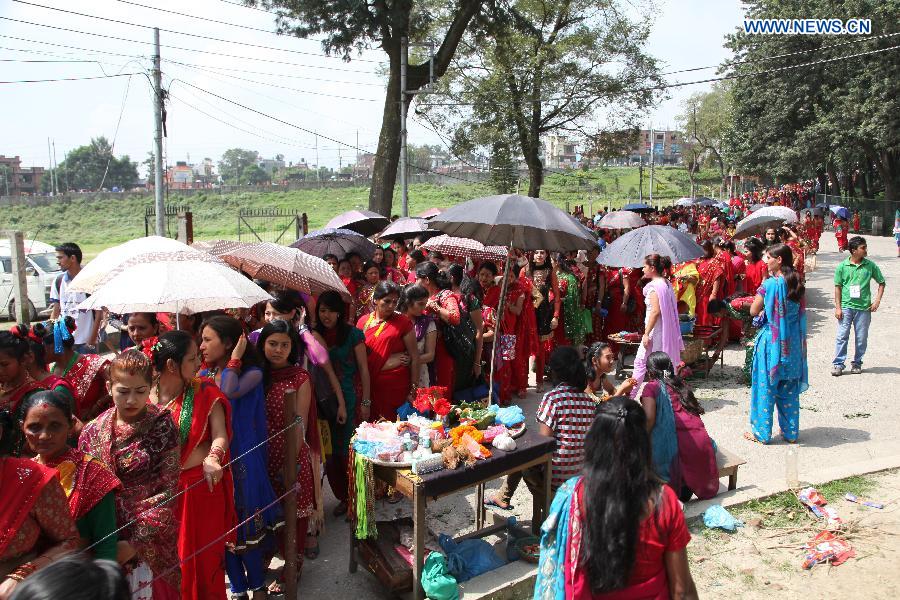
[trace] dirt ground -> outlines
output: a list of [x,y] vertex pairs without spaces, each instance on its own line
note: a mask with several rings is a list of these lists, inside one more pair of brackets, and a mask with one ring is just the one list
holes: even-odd
[[[802,568],[804,552],[799,548],[816,534],[821,524],[793,498],[783,497],[770,501],[763,501],[735,511],[736,515],[746,521],[746,525],[732,534],[706,528],[701,521],[691,527],[693,538],[689,548],[692,572],[700,597],[739,597],[743,599],[786,598],[822,599],[829,598],[864,599],[900,598],[900,579],[897,568],[900,551],[900,471],[893,472],[862,478],[842,487],[839,482],[827,486],[832,492],[822,492],[846,523],[844,537],[853,546],[857,556],[836,567],[820,564],[807,571]],[[885,505],[882,511],[845,501],[841,491],[865,488],[867,497]]]

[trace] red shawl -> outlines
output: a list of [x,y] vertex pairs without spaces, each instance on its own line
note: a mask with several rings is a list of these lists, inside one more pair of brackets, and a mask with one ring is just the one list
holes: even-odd
[[107,466],[92,456],[80,450],[73,448],[68,448],[65,452],[47,462],[45,466],[55,468],[63,488],[69,501],[69,509],[72,516],[76,521],[85,515],[110,492],[123,488],[120,480],[111,472]]
[[0,556],[4,555],[10,543],[14,539],[19,528],[30,513],[45,486],[55,478],[56,471],[38,464],[31,460],[8,457],[4,457],[0,466],[0,481],[4,482],[3,492],[0,496]]
[[[210,378],[204,377],[199,377],[192,380],[190,387],[168,406],[177,429],[181,448],[181,460],[182,466],[195,448],[210,438],[209,425],[209,418],[214,407],[217,403],[221,403],[225,413],[225,418],[227,435],[230,441],[232,436],[231,419],[231,409],[229,401]],[[230,461],[227,448],[224,462]]]
[[[314,394],[311,394],[306,422],[305,440],[313,454],[322,455],[321,443],[317,423],[317,410]],[[271,382],[274,383],[289,380],[298,376],[302,371],[305,376],[304,381],[310,377],[303,368],[296,366],[290,366],[280,369],[276,369],[271,372]]]
[[0,410],[4,409],[8,410],[12,414],[14,418],[18,418],[17,412],[23,400],[31,393],[37,391],[43,391],[49,389],[47,385],[43,382],[39,382],[34,380],[29,377],[26,381],[10,393],[6,401],[0,401]]
[[80,355],[78,359],[63,376],[74,388],[75,413],[81,420],[92,413],[98,400],[106,393],[102,383],[103,379],[101,372],[110,361],[97,355]]

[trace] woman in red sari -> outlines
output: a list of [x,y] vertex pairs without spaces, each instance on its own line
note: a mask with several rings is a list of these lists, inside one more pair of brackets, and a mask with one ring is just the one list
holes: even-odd
[[761,259],[765,248],[764,244],[757,238],[753,237],[746,240],[744,246],[746,254],[745,261],[745,292],[749,294],[755,294],[754,290],[758,289],[768,272],[766,263]]
[[[28,368],[28,360],[30,356],[30,347],[27,339],[19,337],[8,331],[0,331],[0,410],[8,410],[15,420],[20,420],[19,409],[23,401],[32,394],[38,391],[49,389],[45,383],[36,381],[30,374]],[[20,436],[14,434],[17,449],[21,444]],[[12,439],[7,441],[12,444]]]
[[205,600],[226,597],[224,560],[226,543],[234,543],[236,522],[231,470],[223,470],[222,465],[229,463],[230,421],[230,403],[211,379],[196,377],[200,362],[197,344],[191,334],[181,331],[169,331],[152,344],[145,342],[158,378],[156,388],[150,396],[154,403],[170,410],[179,435],[181,471],[178,488],[179,494],[177,510],[180,515],[178,545],[182,571],[181,594],[183,599]]
[[78,533],[68,509],[67,499],[58,479],[56,470],[41,465],[29,459],[21,459],[10,456],[9,442],[13,440],[15,428],[9,412],[0,411],[0,481],[4,490],[0,495],[0,598],[8,598],[13,592],[17,584],[38,570],[44,568],[56,559],[76,548]]
[[179,599],[181,575],[177,553],[178,525],[175,497],[180,472],[178,434],[169,411],[148,402],[152,383],[152,366],[149,358],[137,350],[128,350],[116,357],[110,364],[108,388],[113,399],[113,406],[86,425],[79,438],[79,450],[102,461],[123,484],[116,496],[116,518],[118,525],[118,559],[122,564],[134,598],[157,600]]
[[527,263],[527,271],[524,276],[529,278],[533,289],[538,291],[532,294],[536,325],[535,331],[538,338],[535,345],[534,361],[536,377],[536,384],[535,391],[539,393],[543,392],[543,387],[545,364],[553,347],[553,340],[554,330],[559,326],[562,307],[562,299],[556,274],[551,262],[549,250],[536,250],[533,254],[533,259]]
[[[433,262],[423,262],[416,267],[417,284],[426,289],[430,296],[428,303],[426,313],[434,317],[438,325],[438,334],[436,350],[435,367],[437,386],[447,387],[449,399],[453,397],[455,378],[455,360],[448,350],[444,336],[444,329],[448,326],[458,326],[462,320],[459,297],[450,290],[450,282],[446,274],[439,272],[438,268]],[[472,339],[473,353],[475,340]]]
[[400,292],[394,283],[383,281],[376,286],[373,295],[375,310],[359,319],[355,326],[364,333],[367,350],[367,361],[372,395],[370,411],[370,420],[382,418],[392,421],[396,419],[396,411],[406,401],[419,378],[418,349],[413,323],[404,315],[395,312]]
[[379,266],[372,262],[366,262],[363,266],[363,272],[364,280],[361,282],[357,282],[356,303],[356,313],[350,321],[351,323],[374,310],[373,293],[376,285],[381,279],[381,270]]
[[23,415],[22,429],[35,461],[47,467],[56,469],[61,483],[68,499],[70,514],[75,521],[80,536],[79,543],[80,547],[90,547],[90,553],[94,558],[117,561],[117,541],[115,503],[115,490],[121,489],[121,483],[103,463],[82,451],[67,445],[67,441],[75,423],[70,398],[63,394],[51,391],[42,391],[33,395],[23,403],[22,411]]
[[631,323],[631,317],[628,311],[628,306],[632,298],[638,295],[636,290],[631,287],[630,269],[620,268],[607,268],[605,275],[606,280],[605,285],[606,292],[609,298],[607,315],[604,321],[603,332],[604,339],[610,335],[624,331],[628,331]]
[[[321,478],[314,474],[314,466],[320,462],[322,453],[317,422],[316,404],[313,400],[309,372],[296,365],[304,349],[299,335],[289,322],[277,319],[268,323],[261,332],[256,346],[263,357],[264,380],[266,389],[265,400],[268,442],[267,470],[276,496],[282,499],[286,493],[285,473],[286,435],[294,435],[297,439],[297,509],[296,549],[299,578],[302,572],[305,548],[310,520],[321,522],[323,518]],[[300,418],[300,423],[285,434],[285,402],[293,402],[293,413]],[[283,573],[269,588],[269,593],[280,593],[283,587]],[[282,556],[287,552],[282,539],[280,545]]]
[[847,220],[836,216],[833,222],[833,228],[838,246],[839,252],[842,252],[847,249],[848,243],[849,224]]
[[722,260],[714,254],[714,246],[710,240],[704,240],[701,245],[706,255],[697,261],[697,267],[700,279],[697,285],[696,292],[697,301],[695,314],[697,325],[713,325],[713,319],[708,313],[707,308],[710,300],[724,298],[725,278],[725,267]]
[[[502,284],[495,281],[496,269],[494,263],[483,263],[479,271],[479,280],[484,290],[484,305],[494,310],[494,330],[493,343],[498,344],[495,350],[497,371],[494,378],[500,382],[500,404],[508,405],[514,392],[521,392],[525,389],[521,381],[515,377],[515,367],[518,361],[528,364],[517,352],[522,346],[518,338],[524,335],[524,327],[525,320],[522,316],[526,298],[523,288],[518,279],[510,277],[507,284],[507,293],[504,302],[504,315],[502,319],[497,318]],[[510,335],[514,338],[508,338],[503,338]],[[511,345],[508,340],[513,340]]]
[[[52,332],[47,334],[43,339],[45,355],[55,362],[51,374],[67,381],[73,389],[74,414],[81,422],[88,422],[109,407],[111,403],[110,397],[106,390],[106,374],[109,361],[98,355],[82,355],[74,350],[74,339],[71,335],[75,328],[74,320],[70,317],[55,321]],[[69,336],[64,339],[59,329],[64,327],[68,330]]]
[[[74,388],[68,381],[54,375],[50,374],[47,363],[47,356],[44,343],[44,338],[47,331],[42,323],[35,323],[30,329],[21,325],[15,325],[9,330],[13,335],[28,342],[30,350],[26,355],[23,364],[29,375],[45,389],[59,392],[68,398],[69,402],[73,403]],[[81,425],[77,424],[75,434],[80,431]]]

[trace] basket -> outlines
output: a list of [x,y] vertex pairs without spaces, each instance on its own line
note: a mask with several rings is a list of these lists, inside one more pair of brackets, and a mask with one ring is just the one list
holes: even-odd
[[686,339],[684,348],[681,353],[682,362],[688,365],[695,363],[700,359],[703,351],[703,344],[702,340],[696,339]]
[[521,560],[531,563],[536,564],[539,562],[539,552],[536,554],[532,554],[523,550],[524,546],[533,545],[540,545],[540,538],[533,536],[527,536],[515,540],[513,547],[516,553]]
[[692,333],[696,322],[696,318],[690,318],[689,320],[680,320],[680,331],[682,336],[687,335]]

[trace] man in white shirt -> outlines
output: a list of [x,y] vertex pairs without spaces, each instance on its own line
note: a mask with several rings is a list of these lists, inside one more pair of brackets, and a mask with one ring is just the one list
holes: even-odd
[[80,292],[69,292],[67,288],[69,283],[81,271],[82,251],[76,243],[65,243],[55,247],[57,262],[63,273],[58,276],[51,287],[50,298],[52,305],[51,319],[55,320],[60,317],[70,316],[75,320],[77,329],[73,334],[75,344],[74,348],[76,352],[83,354],[97,354],[98,332],[102,317],[101,311],[80,310],[76,307],[87,298],[87,294]]

